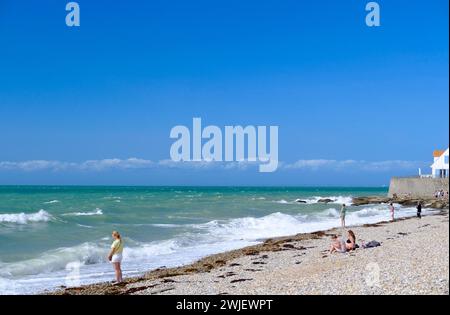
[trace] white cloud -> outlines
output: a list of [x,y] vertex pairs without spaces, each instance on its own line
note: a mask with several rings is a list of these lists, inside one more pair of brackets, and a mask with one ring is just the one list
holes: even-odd
[[337,161],[335,160],[317,159],[313,159],[311,160],[299,160],[294,163],[290,164],[287,164],[282,167],[285,169],[318,169],[322,167],[325,167],[333,165],[337,163]]
[[[236,170],[246,170],[260,164],[257,162],[217,162],[213,161],[189,162],[175,162],[171,160],[162,160],[155,162],[149,160],[136,158],[121,159],[117,158],[110,159],[90,160],[79,162],[69,162],[46,160],[35,160],[15,162],[7,161],[0,161],[0,170],[33,171],[65,171],[69,170],[90,171],[123,170],[138,169],[161,168],[210,170],[213,169]],[[351,160],[311,159],[309,160],[299,160],[293,163],[279,163],[279,170],[310,170],[314,171],[323,170],[343,170],[354,169],[364,171],[371,171],[408,170],[414,170],[421,167],[425,170],[429,163],[418,161],[391,160],[379,161]]]
[[286,164],[282,166],[283,169],[292,170],[313,170],[328,169],[326,170],[335,169],[353,169],[369,171],[378,171],[401,170],[409,170],[426,167],[429,163],[420,161],[391,160],[379,161],[353,160],[338,160],[316,159],[310,160],[300,160],[291,164]]
[[182,161],[180,162],[176,162],[168,159],[166,160],[162,160],[158,162],[158,166],[162,167],[171,168],[194,169],[224,169],[228,170],[237,169],[243,170],[247,169],[251,166],[255,166],[260,165],[256,162],[250,162],[246,161],[240,162],[230,162],[208,161],[196,161],[186,162]]
[[158,162],[158,166],[162,167],[171,168],[204,168],[209,166],[210,162],[202,162],[204,161],[198,162],[183,162],[185,161],[176,162],[172,160],[168,159],[164,159],[166,160],[161,160]]
[[389,161],[383,161],[366,163],[361,165],[361,168],[367,170],[375,171],[379,171],[397,169],[415,169],[427,167],[429,166],[429,163],[417,161],[392,160],[387,160]]
[[38,171],[47,170],[51,171],[74,170],[88,170],[99,171],[111,169],[135,169],[148,168],[154,165],[153,161],[135,158],[123,159],[114,158],[115,159],[90,160],[79,163],[71,162],[35,160],[16,162],[4,161],[0,163],[0,170]]
[[79,163],[79,168],[83,170],[94,170],[98,171],[110,169],[141,169],[155,166],[153,162],[149,160],[135,158],[131,158],[123,160],[122,159],[112,158],[114,159],[90,160],[86,161],[80,164]]
[[50,170],[62,170],[67,169],[74,166],[76,164],[65,162],[56,161],[36,160],[32,160],[28,161],[15,162],[5,161],[0,161],[0,170],[16,170],[29,171]]

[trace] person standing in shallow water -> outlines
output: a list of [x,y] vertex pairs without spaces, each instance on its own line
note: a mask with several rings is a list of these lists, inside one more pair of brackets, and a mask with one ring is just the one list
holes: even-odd
[[421,218],[422,206],[420,201],[419,201],[416,208],[417,210],[417,216],[420,220]]
[[394,216],[395,212],[395,208],[392,202],[389,204],[389,207],[391,215],[391,220],[393,221],[395,220]]
[[123,281],[121,268],[122,256],[124,244],[120,234],[116,231],[113,231],[112,236],[114,240],[111,246],[111,249],[108,256],[108,260],[113,264],[115,272],[116,278],[116,284],[118,284],[122,282]]
[[345,228],[346,226],[345,220],[346,214],[346,206],[347,205],[343,204],[342,205],[340,213],[341,224],[342,228]]

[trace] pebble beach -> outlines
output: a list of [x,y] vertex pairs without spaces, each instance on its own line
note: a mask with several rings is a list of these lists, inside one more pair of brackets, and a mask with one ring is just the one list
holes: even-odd
[[266,240],[262,244],[206,257],[190,265],[174,268],[162,268],[152,271],[141,277],[128,279],[123,284],[116,286],[106,283],[85,286],[77,288],[64,288],[51,294],[77,295],[82,294],[153,295],[165,294],[186,295],[325,295],[408,295],[412,294],[429,295],[449,295],[449,225],[448,210],[443,210],[439,214],[426,216],[421,219],[413,218],[354,227],[349,227],[355,232],[358,244],[375,240],[381,243],[380,247],[365,249],[360,248],[348,253],[328,253],[332,235],[341,235],[342,231],[338,229]]

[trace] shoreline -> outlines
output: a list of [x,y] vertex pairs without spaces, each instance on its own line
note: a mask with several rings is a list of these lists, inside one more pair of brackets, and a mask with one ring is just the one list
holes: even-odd
[[[327,254],[331,235],[340,235],[340,228],[334,228],[322,231],[266,239],[260,244],[249,246],[243,248],[207,256],[190,264],[171,268],[161,268],[147,272],[143,276],[127,278],[123,284],[114,286],[110,283],[98,283],[72,288],[63,288],[52,291],[46,291],[40,294],[61,295],[89,295],[178,294],[192,295],[197,294],[209,294],[213,295],[226,294],[311,294],[306,292],[291,293],[290,289],[298,287],[286,288],[277,290],[267,289],[261,292],[256,288],[263,287],[268,284],[260,283],[255,287],[245,289],[242,293],[237,287],[247,287],[249,283],[255,282],[255,274],[268,272],[273,273],[267,266],[272,260],[277,264],[282,264],[287,257],[283,257],[289,252],[299,253],[295,258],[294,266],[303,266],[308,265],[301,260],[307,260],[320,269],[321,264],[317,264],[317,259],[330,257],[334,259],[345,256],[354,257],[366,252],[383,252],[390,242],[398,236],[402,237],[405,244],[424,241],[423,237],[417,240],[409,239],[414,233],[415,222],[419,219],[413,217],[397,219],[393,222],[387,221],[359,226],[348,226],[347,229],[352,229],[357,233],[357,237],[371,234],[376,235],[379,241],[383,241],[382,246],[374,249],[361,249],[345,254]],[[427,231],[432,227],[439,230],[444,238],[447,250],[439,254],[437,259],[444,260],[443,268],[446,269],[446,274],[438,274],[446,285],[446,289],[437,289],[435,294],[448,294],[448,207],[436,214],[424,216],[419,222],[424,222],[421,232]],[[209,283],[210,287],[218,289],[205,292],[205,288],[196,286],[195,283],[201,284],[205,281]],[[314,275],[319,277],[327,272],[337,272],[332,265],[327,268]],[[386,233],[379,233],[375,231],[380,228],[389,228]],[[403,230],[392,236],[389,230],[395,229]],[[328,287],[332,292],[340,287],[332,284]],[[318,290],[316,294],[331,294],[326,290]],[[274,271],[286,270],[289,266],[281,266]],[[305,281],[311,272],[298,278]],[[433,294],[433,290],[425,290],[425,294]],[[356,291],[349,294],[368,294]],[[405,261],[410,260],[415,257],[405,257]],[[260,278],[258,282],[264,282],[266,278]],[[179,284],[188,281],[189,286]],[[373,239],[362,237],[367,242]],[[303,271],[297,270],[296,276]],[[383,291],[377,294],[389,294]],[[284,276],[279,276],[281,282]],[[415,250],[413,245],[411,252]],[[344,267],[338,264],[340,268]]]

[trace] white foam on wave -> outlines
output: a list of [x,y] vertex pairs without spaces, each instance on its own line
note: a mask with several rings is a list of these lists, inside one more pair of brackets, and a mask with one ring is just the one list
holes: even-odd
[[277,212],[260,218],[250,217],[240,218],[222,221],[215,220],[204,224],[195,225],[194,227],[198,229],[207,231],[207,235],[211,236],[214,238],[224,240],[235,240],[256,241],[264,238],[281,236],[296,233],[299,231],[299,223],[301,223],[301,219],[307,216],[294,216]]
[[3,295],[10,295],[21,294],[22,290],[19,290],[17,287],[16,281],[0,277],[0,294]]
[[120,200],[123,198],[119,196],[106,196],[108,197],[104,197],[103,199],[110,200]]
[[42,222],[47,222],[52,220],[53,216],[49,214],[49,213],[42,209],[35,213],[23,213],[4,214],[0,214],[0,223],[5,223],[24,224]]
[[[110,263],[105,259],[109,249],[109,243],[105,242],[102,244],[86,243],[76,246],[46,252],[35,259],[11,263],[0,263],[0,294],[32,294],[54,289],[62,285],[70,287],[99,282],[114,280],[114,273]],[[187,235],[169,240],[146,243],[140,243],[125,239],[123,271],[125,277],[142,275],[145,271],[165,266],[172,267],[187,264],[211,254],[239,248],[246,246],[248,242],[222,242],[217,240],[213,243],[199,243],[197,238],[191,239]]]
[[22,276],[33,275],[44,273],[49,273],[60,270],[64,270],[67,264],[71,262],[78,261],[85,265],[94,264],[102,262],[106,262],[106,257],[108,250],[108,246],[100,246],[94,243],[84,243],[77,246],[60,248],[46,252],[35,258],[17,262],[9,263],[4,263],[0,262],[0,277],[5,278],[14,278]]
[[[221,221],[215,220],[204,224],[192,225],[193,228],[206,231],[209,238],[232,241],[239,240],[254,241],[272,237],[283,236],[300,233],[306,233],[329,229],[340,226],[340,210],[332,207],[318,213],[293,215],[277,212],[260,218],[250,217],[233,219]],[[374,205],[353,211],[347,210],[347,215],[346,220],[348,225],[360,225],[390,220],[390,211],[387,205]],[[396,215],[397,218],[414,216],[416,213],[416,208],[397,208]],[[424,215],[434,212],[430,209],[423,209]]]
[[176,224],[145,224],[141,225],[137,224],[134,226],[150,226],[162,228],[172,228],[183,227],[186,225]]
[[340,212],[337,209],[333,208],[329,208],[318,214],[323,216],[332,218],[336,218],[340,216]]
[[50,201],[44,202],[44,204],[53,204],[61,202],[58,200],[52,200]]
[[274,203],[281,204],[292,204],[292,202],[288,202],[287,200],[281,199],[283,200],[274,201]]
[[298,200],[298,201],[302,200],[306,202],[308,204],[314,204],[319,203],[319,200],[324,199],[329,199],[333,201],[329,202],[331,204],[342,204],[351,205],[353,201],[353,197],[351,196],[315,196],[311,198],[299,199]]
[[[201,224],[186,224],[184,232],[171,239],[144,243],[137,242],[129,239],[125,239],[124,259],[124,272],[126,276],[138,275],[148,270],[163,266],[172,267],[189,263],[208,255],[256,244],[267,238],[319,231],[340,226],[339,209],[331,207],[318,213],[302,214],[294,215],[277,212],[261,217],[247,217],[222,220],[215,220]],[[57,249],[45,252],[34,259],[11,263],[0,263],[0,279],[7,283],[13,279],[19,279],[14,282],[17,293],[34,293],[50,288],[55,288],[59,285],[66,285],[67,269],[68,264],[76,262],[80,263],[80,282],[84,284],[113,279],[112,268],[106,259],[111,239],[106,237],[96,243],[84,243],[77,246]],[[390,212],[387,205],[368,205],[367,207],[347,210],[347,225],[359,225],[389,220]],[[406,208],[398,207],[396,213],[396,217],[406,217],[415,215],[415,208]],[[157,226],[169,228],[179,227],[180,225],[161,224]],[[429,209],[424,209],[422,214],[427,215],[433,211]],[[8,291],[2,289],[0,280],[0,294]]]
[[149,243],[143,243],[133,247],[129,247],[125,250],[123,255],[125,259],[133,260],[152,259],[157,256],[162,255],[166,255],[175,253],[179,247],[175,238],[170,240],[162,241],[157,241]]
[[77,224],[77,226],[85,228],[93,228],[95,227],[81,224]]
[[[327,199],[332,200],[327,204],[342,204],[351,205],[353,200],[353,197],[349,196],[313,196],[315,197],[303,198],[299,198],[293,201],[288,201],[284,199],[273,201],[274,203],[283,204],[315,204],[320,203],[322,202],[318,202],[322,199]],[[325,204],[327,203],[322,203]]]
[[[354,211],[347,210],[346,217],[346,224],[356,226],[367,224],[378,223],[384,221],[389,221],[391,218],[391,213],[388,205],[380,204],[372,205]],[[335,208],[329,208],[317,214],[313,214],[313,221],[327,221],[334,224],[326,228],[330,228],[339,226],[337,223],[340,216],[340,210]],[[415,207],[403,207],[396,205],[395,218],[401,218],[416,216],[416,211]],[[431,214],[436,212],[436,210],[430,209],[424,209],[422,214],[426,215]],[[326,220],[330,218],[330,221]]]
[[64,216],[92,216],[103,215],[103,210],[99,208],[97,208],[93,211],[89,212],[78,212],[66,213],[62,215]]

